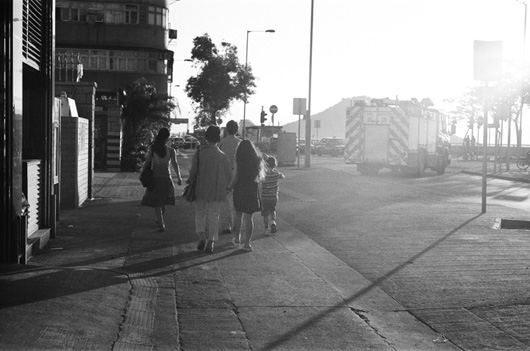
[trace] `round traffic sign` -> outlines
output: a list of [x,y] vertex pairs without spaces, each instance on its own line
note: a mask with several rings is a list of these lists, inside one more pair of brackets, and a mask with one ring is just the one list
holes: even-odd
[[278,111],[278,107],[275,105],[271,105],[269,111],[273,114],[274,114]]

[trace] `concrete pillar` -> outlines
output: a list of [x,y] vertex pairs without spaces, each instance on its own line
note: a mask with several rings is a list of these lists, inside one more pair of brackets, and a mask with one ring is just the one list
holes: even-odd
[[55,87],[55,92],[59,97],[64,91],[67,97],[75,100],[79,117],[85,117],[88,121],[88,173],[88,184],[87,195],[90,200],[93,196],[94,163],[94,139],[95,107],[95,96],[97,85],[95,82],[56,82]]
[[77,208],[83,204],[88,197],[88,184],[90,173],[88,166],[89,149],[88,145],[89,137],[88,127],[89,123],[88,119],[79,117],[61,117],[61,171],[60,194],[60,200],[61,208]]

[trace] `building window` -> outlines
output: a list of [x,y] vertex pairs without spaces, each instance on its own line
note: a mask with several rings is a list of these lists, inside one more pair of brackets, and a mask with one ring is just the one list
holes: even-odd
[[57,21],[64,21],[87,22],[102,22],[110,24],[147,25],[167,28],[167,9],[162,7],[142,5],[100,2],[85,2],[65,0],[57,0],[56,5]]
[[139,24],[145,25],[146,23],[147,25],[147,12],[148,6],[144,5],[140,5],[139,8]]
[[56,9],[56,19],[59,21],[70,21],[70,8],[58,7]]
[[104,11],[100,9],[88,9],[87,14],[87,21],[90,22],[95,22],[99,23],[100,22],[104,22]]
[[130,24],[138,24],[138,6],[136,5],[126,5],[125,8],[125,23]]
[[150,59],[148,62],[148,71],[150,71],[157,72],[157,61],[155,60]]
[[136,59],[130,58],[128,59],[127,60],[127,70],[130,71],[135,71],[137,70]]
[[129,72],[133,71],[136,72],[157,73],[166,74],[167,66],[167,60],[164,54],[140,52],[136,51],[108,50],[65,49],[56,48],[57,54],[78,55],[86,70],[105,70]]
[[137,70],[140,71],[146,71],[146,60],[144,59],[138,59],[137,62]]

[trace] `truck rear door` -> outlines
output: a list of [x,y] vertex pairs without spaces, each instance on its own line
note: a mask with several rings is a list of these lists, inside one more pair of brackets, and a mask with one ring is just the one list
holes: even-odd
[[389,130],[389,125],[369,124],[365,124],[364,153],[364,160],[372,162],[382,162],[386,163],[388,160],[388,152]]
[[390,108],[386,107],[366,107],[363,114],[364,136],[364,144],[363,161],[379,163],[388,163],[389,145]]

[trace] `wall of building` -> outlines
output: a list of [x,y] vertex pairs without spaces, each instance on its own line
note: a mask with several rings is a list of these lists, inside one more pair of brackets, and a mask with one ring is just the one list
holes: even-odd
[[165,94],[168,92],[168,78],[166,74],[155,73],[137,72],[108,71],[86,70],[84,74],[83,80],[92,81],[96,82],[99,91],[117,91],[124,90],[126,86],[143,77],[154,83],[158,93]]
[[57,24],[57,31],[63,33],[60,39],[62,44],[73,45],[78,45],[82,43],[84,47],[96,47],[101,46],[103,40],[106,46],[128,47],[137,48],[145,47],[147,42],[149,47],[165,49],[167,46],[167,38],[166,29],[161,27],[133,25],[107,25],[103,23],[69,22],[63,22],[59,21]]
[[[59,0],[57,4],[58,13],[56,26],[57,38],[56,42],[57,52],[71,51],[84,65],[84,76],[83,81],[92,81],[98,83],[98,91],[119,91],[125,89],[126,85],[142,77],[154,82],[158,92],[165,94],[168,90],[168,77],[172,75],[173,52],[169,50],[168,33],[168,10],[169,2],[165,0],[139,0],[132,2],[125,0],[114,0],[95,2],[87,0]],[[77,9],[86,8],[87,4],[104,12],[100,20],[96,21],[90,16],[70,16]],[[140,6],[136,16],[132,16],[130,22],[125,23],[125,5]],[[112,16],[108,12],[118,13]],[[150,9],[145,13],[146,8]]]
[[[26,2],[18,0],[5,0],[0,2],[0,16],[4,25],[4,52],[1,59],[4,70],[3,82],[2,126],[2,138],[0,138],[0,163],[2,167],[0,171],[3,188],[0,206],[0,262],[25,263],[28,242],[27,219],[23,204],[24,197],[23,184],[24,179],[23,168],[23,159],[34,159],[39,160],[41,167],[38,204],[39,208],[38,226],[43,229],[53,230],[55,219],[53,212],[53,186],[51,177],[52,153],[52,137],[54,94],[53,85],[55,10],[55,0],[46,0]],[[29,10],[23,8],[23,5],[29,6]]]

